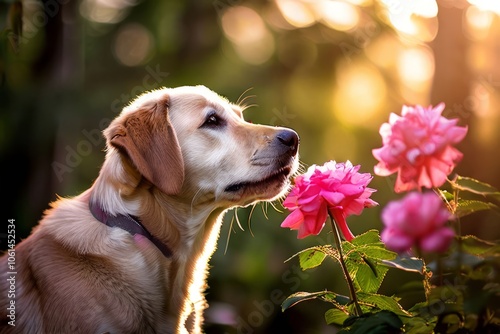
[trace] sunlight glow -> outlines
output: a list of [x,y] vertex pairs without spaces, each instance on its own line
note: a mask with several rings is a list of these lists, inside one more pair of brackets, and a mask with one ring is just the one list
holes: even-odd
[[337,30],[342,31],[346,31],[350,30],[354,28],[358,25],[359,21],[359,15],[357,7],[349,3],[342,1],[328,0],[318,1],[318,3],[316,6],[317,16],[322,18],[321,21],[331,28]]
[[411,87],[416,90],[420,90],[422,88],[427,86],[426,84],[432,79],[434,72],[434,60],[431,51],[425,48],[413,48],[411,49],[406,49],[399,55],[397,67],[400,78],[406,85]]
[[370,4],[374,1],[370,0],[345,0],[345,1],[354,5],[361,6],[365,6]]
[[438,8],[436,0],[420,0],[416,1],[412,0],[381,0],[381,1],[388,11],[390,15],[395,16],[403,16],[408,17],[414,14],[420,16],[427,18],[431,18],[437,16]]
[[369,126],[370,122],[381,108],[386,99],[387,89],[384,79],[378,70],[366,64],[354,64],[352,65],[339,67],[337,78],[338,82],[333,99],[333,111],[335,115],[342,123],[350,125]]
[[409,0],[412,4],[412,10],[413,14],[427,18],[429,18],[436,17],[438,13],[438,6],[436,0],[418,0],[420,1]]
[[223,30],[228,39],[232,42],[239,57],[248,63],[258,65],[268,60],[272,55],[275,49],[274,40],[272,35],[268,30],[264,22],[257,12],[250,8],[242,6],[236,6],[228,9],[224,12],[221,20]]
[[91,21],[99,23],[105,23],[110,24],[117,23],[123,20],[128,13],[128,9],[136,5],[138,1],[134,0],[83,0],[80,5],[80,12],[82,16]]
[[427,42],[433,40],[437,32],[437,25],[436,20],[438,12],[438,8],[436,0],[421,0],[417,1],[411,0],[381,0],[386,9],[386,15],[389,22],[396,30],[405,35]]
[[393,71],[394,67],[394,64],[397,64],[397,60],[400,50],[404,47],[396,35],[391,33],[382,33],[368,45],[365,49],[365,53],[368,59],[370,59],[376,66],[385,70]]
[[487,37],[488,33],[493,21],[495,14],[490,11],[484,11],[479,8],[475,6],[471,6],[467,9],[465,17],[467,24],[468,32],[471,37],[478,40]]
[[287,22],[297,28],[301,28],[313,25],[316,21],[316,18],[312,4],[299,0],[276,0],[277,5]]
[[490,0],[468,0],[469,3],[475,6],[479,9],[483,11],[488,11],[498,14],[496,15],[500,15],[500,1]]

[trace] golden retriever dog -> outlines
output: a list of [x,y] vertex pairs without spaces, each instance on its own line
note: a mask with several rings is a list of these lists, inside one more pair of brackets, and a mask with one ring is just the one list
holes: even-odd
[[[0,259],[0,333],[201,333],[205,303],[204,293],[209,258],[215,249],[224,212],[232,207],[249,205],[258,201],[270,201],[284,195],[289,187],[289,177],[297,170],[299,138],[294,131],[284,128],[252,124],[243,120],[242,107],[231,103],[203,86],[161,89],[143,94],[125,108],[104,132],[107,148],[106,157],[98,176],[91,188],[73,198],[56,200],[29,237]],[[8,254],[15,256],[15,269],[8,261]]]

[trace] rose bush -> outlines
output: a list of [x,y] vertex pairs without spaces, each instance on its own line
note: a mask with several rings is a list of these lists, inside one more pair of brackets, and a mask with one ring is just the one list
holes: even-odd
[[[291,211],[281,225],[298,231],[298,239],[321,232],[329,215],[331,220],[335,246],[321,245],[308,248],[296,254],[302,270],[319,267],[326,258],[332,259],[340,264],[349,289],[349,297],[323,288],[316,292],[298,292],[289,296],[282,304],[283,311],[305,300],[320,299],[334,306],[325,313],[326,322],[340,327],[342,333],[408,333],[412,334],[451,333],[500,333],[500,245],[471,236],[461,236],[460,218],[484,210],[499,210],[500,192],[492,186],[468,177],[456,176],[449,178],[455,166],[462,158],[462,153],[453,147],[465,137],[468,127],[457,127],[457,120],[448,120],[441,116],[445,104],[434,107],[404,106],[401,116],[391,114],[389,122],[382,125],[380,132],[384,145],[372,152],[378,163],[374,169],[376,175],[383,176],[398,173],[394,188],[397,193],[417,189],[398,200],[390,201],[382,211],[381,218],[384,228],[381,234],[375,229],[355,236],[351,233],[345,219],[352,214],[360,215],[364,208],[378,205],[370,197],[376,190],[366,187],[373,177],[368,173],[359,173],[360,166],[354,166],[348,161],[344,163],[328,162],[321,166],[312,165],[306,173],[295,178],[295,185],[282,205]],[[402,270],[419,275],[418,281],[399,282],[388,296],[378,292],[388,270]],[[402,304],[408,286],[419,286],[423,299],[406,308]],[[397,296],[399,287],[403,288],[403,296]],[[340,230],[346,241],[340,241]]]

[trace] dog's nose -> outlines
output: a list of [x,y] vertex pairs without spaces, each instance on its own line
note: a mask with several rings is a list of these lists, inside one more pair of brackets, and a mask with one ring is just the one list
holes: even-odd
[[295,155],[298,149],[299,139],[299,138],[296,132],[292,130],[288,129],[284,129],[279,132],[276,136],[277,140],[283,145],[287,147],[291,151],[289,152],[291,155]]

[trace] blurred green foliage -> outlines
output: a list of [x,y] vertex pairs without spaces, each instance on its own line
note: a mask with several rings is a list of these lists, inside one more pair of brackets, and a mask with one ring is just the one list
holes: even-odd
[[[492,152],[499,139],[498,110],[494,108],[486,122],[474,113],[473,108],[481,101],[471,85],[473,68],[465,70],[452,64],[441,72],[442,52],[465,57],[466,45],[440,50],[440,43],[450,24],[452,34],[458,34],[449,19],[457,12],[464,17],[467,6],[453,8],[450,1],[442,1],[439,15],[424,22],[430,26],[439,18],[442,22],[435,39],[404,38],[383,16],[384,1],[343,1],[359,13],[353,27],[336,27],[328,15],[336,12],[325,7],[308,23],[306,15],[313,5],[324,1],[294,1],[304,6],[286,16],[284,1],[202,0],[167,1],[41,0],[16,1],[2,0],[0,4],[0,147],[2,162],[4,219],[16,218],[18,238],[25,238],[56,195],[73,196],[89,187],[97,175],[104,158],[104,141],[99,134],[130,100],[142,92],[164,86],[170,87],[202,84],[234,101],[244,95],[246,104],[256,105],[244,113],[251,122],[291,127],[301,136],[301,160],[304,166],[332,159],[362,165],[361,172],[372,172],[375,161],[370,151],[382,144],[377,130],[391,112],[399,112],[402,104],[447,102],[450,117],[458,117],[470,127],[470,141],[462,147],[465,157],[457,172],[483,180],[498,187],[500,182],[499,163]],[[279,227],[286,214],[278,202],[275,209],[267,204],[257,205],[250,218],[250,207],[227,213],[217,250],[212,259],[207,297],[211,306],[207,314],[207,333],[332,333],[334,328],[325,326],[323,316],[326,310],[322,304],[300,305],[282,314],[279,305],[285,297],[300,290],[313,291],[327,289],[346,293],[341,272],[334,263],[323,265],[323,275],[301,271],[299,267],[283,261],[299,250],[320,243],[313,238],[297,241],[294,234]],[[397,79],[404,73],[396,65],[405,52],[417,48],[421,56],[434,52],[435,77],[425,77],[419,81]],[[355,235],[379,226],[379,208],[366,210],[362,217],[351,217],[348,222]],[[391,178],[375,177],[370,186],[379,190],[373,198],[383,206],[393,196]],[[480,216],[472,227],[480,237],[495,238],[500,234],[489,223],[497,218]],[[490,69],[479,73],[493,101],[498,89],[494,61],[489,61]],[[382,288],[388,293],[397,290],[397,278],[388,275]],[[470,92],[457,89],[460,84],[452,75],[462,75]],[[245,232],[230,221],[236,213]],[[332,241],[326,232],[317,237],[324,241]],[[457,86],[443,84],[450,76]],[[304,21],[291,20],[298,12]],[[474,40],[481,46],[490,42]],[[411,63],[409,69],[422,63]]]

